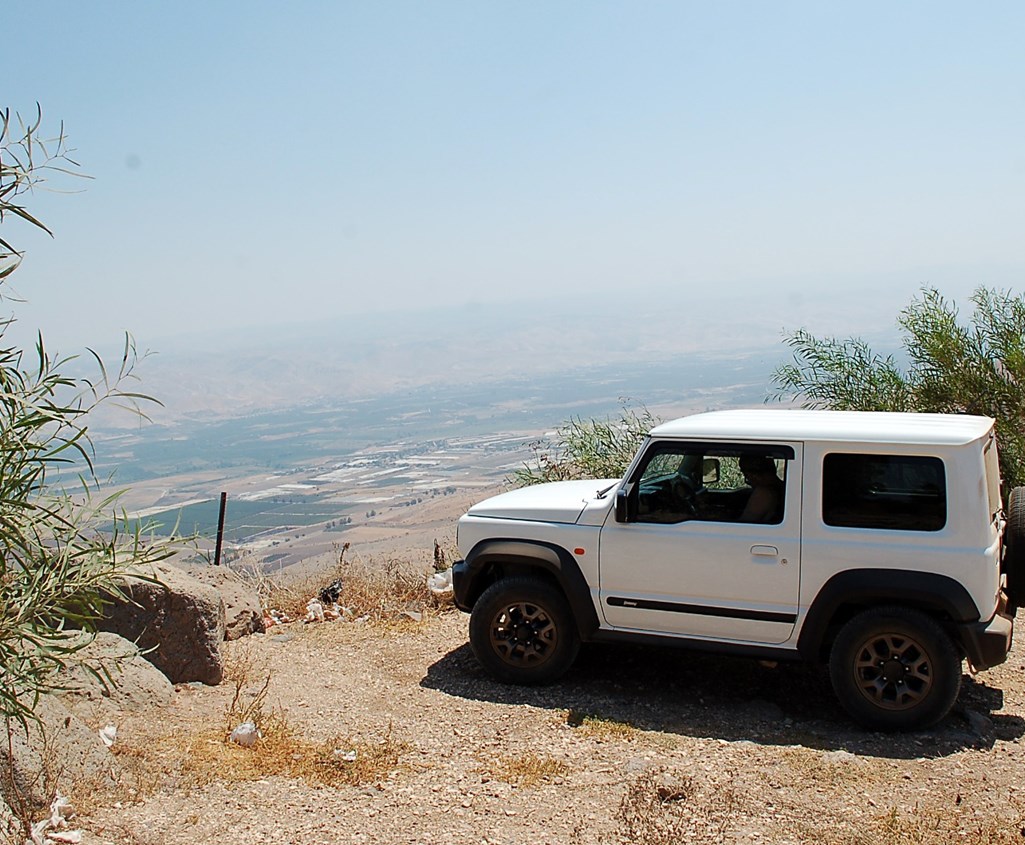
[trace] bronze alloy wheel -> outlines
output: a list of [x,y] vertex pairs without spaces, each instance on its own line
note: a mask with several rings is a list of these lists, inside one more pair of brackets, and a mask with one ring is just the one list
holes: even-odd
[[863,695],[878,707],[889,710],[901,710],[913,708],[926,699],[933,685],[933,670],[929,656],[921,644],[915,639],[907,635],[898,633],[880,633],[868,637],[858,648],[853,667],[856,685]]
[[528,667],[540,665],[547,661],[558,646],[558,627],[546,609],[537,603],[526,601],[519,601],[501,609],[494,617],[490,630],[490,641],[495,653],[504,661],[512,665]]

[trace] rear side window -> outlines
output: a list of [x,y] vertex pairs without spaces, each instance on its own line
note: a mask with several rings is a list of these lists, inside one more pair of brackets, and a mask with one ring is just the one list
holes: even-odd
[[984,460],[987,491],[991,520],[994,520],[1002,508],[1000,488],[1000,471],[995,438],[991,437],[984,450]]
[[825,456],[823,466],[823,522],[832,526],[917,531],[938,531],[945,526],[947,513],[944,463],[938,458],[930,457],[833,453]]

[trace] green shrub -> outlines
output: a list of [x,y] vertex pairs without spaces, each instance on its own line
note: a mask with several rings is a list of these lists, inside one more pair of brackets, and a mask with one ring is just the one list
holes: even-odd
[[[90,413],[104,401],[124,404],[141,414],[138,403],[148,398],[131,390],[137,358],[131,337],[127,337],[119,367],[110,374],[97,354],[89,352],[97,370],[94,378],[73,378],[62,374],[73,359],[54,357],[46,350],[41,335],[30,354],[5,340],[13,318],[0,324],[0,712],[10,728],[13,719],[27,725],[39,694],[53,688],[56,674],[88,640],[74,635],[76,629],[91,631],[110,596],[118,594],[116,578],[129,567],[167,557],[172,552],[166,543],[144,543],[142,528],[128,529],[125,514],[116,515],[117,496],[104,497],[93,469],[93,446],[86,428]],[[0,115],[0,225],[19,221],[50,232],[18,202],[52,174],[69,173],[74,166],[62,132],[50,142],[39,136],[40,118],[28,124],[3,111]],[[0,283],[16,270],[23,255],[0,237]],[[102,532],[98,529],[114,517],[114,530]]]
[[822,407],[843,410],[863,410],[962,413],[990,416],[996,420],[1001,469],[1007,488],[1025,484],[1025,296],[979,287],[970,298],[974,307],[967,324],[960,323],[957,305],[944,299],[935,289],[927,288],[898,317],[907,364],[903,369],[894,356],[878,356],[860,339],[817,338],[804,329],[791,333],[785,340],[793,350],[793,361],[779,366],[773,375],[778,397],[801,400],[806,407]]
[[518,486],[572,479],[600,479],[621,477],[650,429],[660,422],[646,407],[633,408],[623,403],[619,416],[588,420],[573,418],[559,427],[553,441],[540,440],[530,445],[534,457],[523,468],[515,471],[510,481]]

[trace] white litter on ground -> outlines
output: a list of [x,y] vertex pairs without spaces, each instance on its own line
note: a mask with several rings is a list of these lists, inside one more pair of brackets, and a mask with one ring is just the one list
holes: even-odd
[[262,738],[262,734],[253,722],[243,722],[234,729],[230,736],[230,741],[245,747],[250,747],[256,744],[257,741]]
[[427,585],[430,591],[435,597],[445,600],[451,600],[454,594],[452,580],[452,569],[451,568],[433,574],[427,577]]

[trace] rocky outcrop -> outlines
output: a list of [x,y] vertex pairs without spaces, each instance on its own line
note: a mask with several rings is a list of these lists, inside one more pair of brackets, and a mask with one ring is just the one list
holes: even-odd
[[200,581],[216,588],[220,593],[225,606],[226,618],[225,639],[230,641],[255,633],[264,632],[263,612],[257,591],[226,566],[193,565],[182,568],[186,573]]
[[0,764],[2,768],[4,796],[12,806],[16,803],[36,808],[44,806],[51,801],[56,791],[69,792],[77,785],[89,784],[92,789],[113,785],[112,758],[98,733],[77,716],[56,695],[42,695],[32,710],[39,721],[29,721],[24,725],[12,720],[10,724],[10,745],[0,742]]
[[0,833],[11,818],[4,815],[4,802],[34,814],[50,803],[56,794],[92,793],[101,788],[115,785],[116,762],[98,730],[112,724],[115,728],[124,712],[155,711],[169,703],[174,689],[166,677],[140,655],[138,647],[114,633],[100,633],[93,637],[80,633],[68,645],[74,651],[54,681],[57,691],[42,695],[32,708],[36,719],[22,725],[12,721],[10,747],[0,742]]
[[222,680],[224,667],[219,647],[225,636],[225,606],[217,589],[192,577],[182,570],[168,565],[153,565],[123,579],[120,586],[126,598],[115,598],[98,625],[100,629],[118,634],[138,644],[147,660],[163,672],[172,683],[195,681],[216,685]]
[[76,659],[60,673],[61,699],[68,708],[94,725],[116,721],[118,714],[123,711],[154,710],[169,703],[173,693],[173,687],[167,676],[141,655],[138,646],[115,633],[100,632],[86,645],[77,652]]

